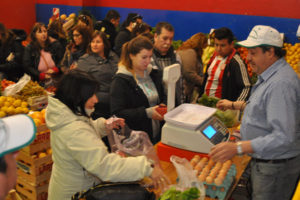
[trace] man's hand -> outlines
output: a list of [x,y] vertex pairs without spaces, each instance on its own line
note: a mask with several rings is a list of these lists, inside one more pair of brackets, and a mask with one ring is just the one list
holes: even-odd
[[210,157],[216,162],[222,162],[222,163],[230,159],[236,155],[237,153],[237,147],[236,143],[230,142],[223,142],[218,144],[213,147],[212,148],[210,153],[209,154]]

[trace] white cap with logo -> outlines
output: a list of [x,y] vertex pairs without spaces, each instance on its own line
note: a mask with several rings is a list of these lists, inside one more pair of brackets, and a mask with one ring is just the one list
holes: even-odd
[[36,128],[35,124],[32,119],[28,116],[24,114],[18,114],[20,115],[16,115],[3,118],[0,119],[0,157],[1,157],[7,154],[18,150],[30,144],[35,138]]
[[243,46],[249,48],[256,47],[264,45],[268,45],[278,47],[282,47],[283,45],[283,39],[279,32],[275,29],[269,26],[261,25],[257,25],[255,26],[254,26],[249,35],[247,39],[243,41],[239,42],[237,42],[238,45]]

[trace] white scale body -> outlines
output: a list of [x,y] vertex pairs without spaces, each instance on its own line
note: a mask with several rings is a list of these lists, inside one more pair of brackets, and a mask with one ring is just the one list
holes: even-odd
[[162,129],[162,134],[161,143],[178,148],[196,152],[205,153],[209,153],[212,147],[217,144],[223,141],[227,141],[229,138],[229,132],[225,125],[213,115],[216,111],[216,109],[203,106],[195,104],[182,104],[174,109],[175,103],[175,85],[181,74],[180,65],[176,64],[169,66],[164,69],[163,78],[164,82],[168,85],[168,113],[164,117],[166,122]]

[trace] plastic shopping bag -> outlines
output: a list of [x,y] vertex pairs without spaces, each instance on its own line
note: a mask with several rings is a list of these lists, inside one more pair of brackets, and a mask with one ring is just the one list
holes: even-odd
[[20,78],[18,82],[15,84],[10,85],[7,87],[5,89],[3,93],[4,96],[13,96],[15,95],[24,88],[24,87],[31,79],[30,75],[24,74],[22,78]]
[[186,158],[181,158],[174,155],[170,157],[170,160],[176,169],[176,170],[178,177],[178,181],[176,185],[171,185],[168,190],[167,189],[159,199],[162,200],[172,199],[177,200],[183,199],[196,200],[194,199],[200,200],[204,200],[205,196],[205,188],[202,182],[197,179],[196,173],[190,163]]

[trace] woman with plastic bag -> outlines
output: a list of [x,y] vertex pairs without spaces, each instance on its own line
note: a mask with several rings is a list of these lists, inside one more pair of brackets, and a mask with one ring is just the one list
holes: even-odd
[[151,64],[149,66],[152,55],[153,44],[149,39],[143,36],[138,36],[123,45],[121,59],[119,63],[119,68],[113,80],[110,91],[111,97],[110,96],[111,104],[111,112],[117,116],[125,119],[129,129],[145,131],[149,136],[153,144],[157,143],[160,139],[161,124],[159,123],[163,120],[163,116],[157,111],[157,109],[161,103],[166,102],[166,97],[164,93],[162,81],[162,74],[157,70],[153,70]]
[[124,126],[124,119],[118,119],[113,121],[115,122],[108,127],[105,118],[100,118],[94,121],[89,117],[98,100],[95,94],[97,92],[99,85],[97,81],[87,73],[76,69],[74,69],[65,74],[60,81],[54,97],[49,97],[46,115],[46,123],[51,132],[51,142],[53,163],[53,167],[49,185],[48,200],[58,200],[71,199],[72,195],[79,191],[86,190],[95,185],[104,181],[116,182],[135,181],[143,179],[146,176],[150,176],[153,181],[154,187],[162,187],[161,180],[165,178],[160,168],[156,165],[153,166],[150,161],[144,156],[132,157],[124,158],[117,154],[113,153],[108,153],[107,148],[100,138],[106,133],[104,129],[110,129]]

